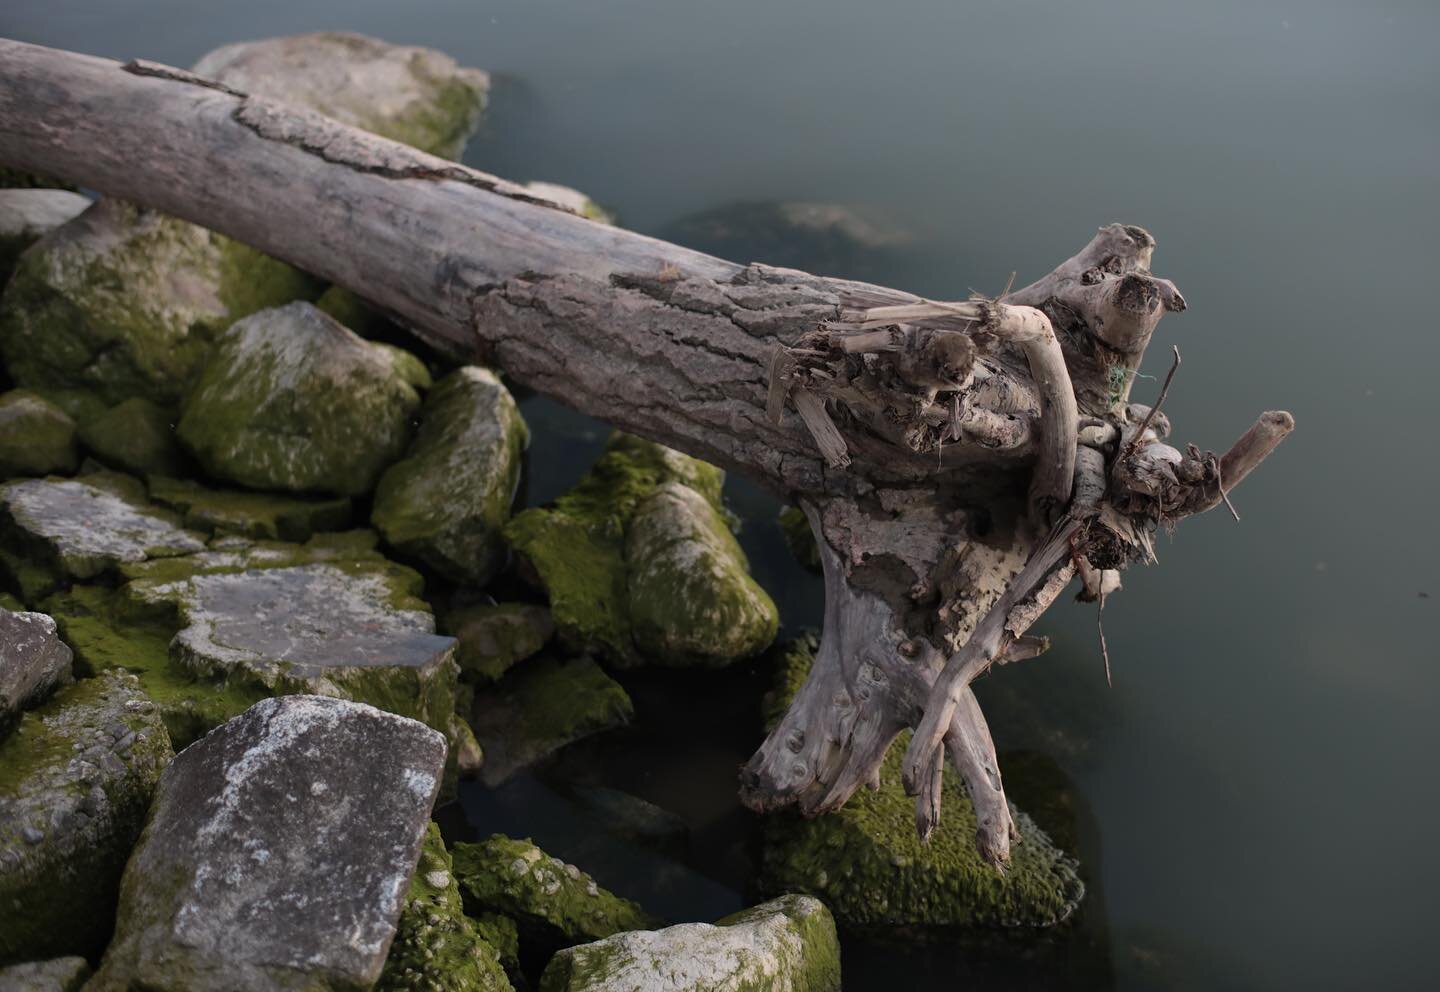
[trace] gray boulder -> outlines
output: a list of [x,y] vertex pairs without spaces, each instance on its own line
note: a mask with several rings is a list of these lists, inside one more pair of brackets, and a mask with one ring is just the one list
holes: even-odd
[[43,614],[0,609],[0,737],[19,719],[21,711],[39,705],[59,687],[71,681],[72,651],[59,639],[54,619]]
[[840,956],[834,920],[823,904],[811,897],[787,895],[723,919],[716,924],[687,923],[655,931],[627,932],[559,952],[548,965],[540,982],[540,992],[746,992],[764,989],[773,992],[837,992],[840,988]]
[[78,456],[75,442],[76,424],[63,410],[29,390],[13,390],[0,395],[0,479],[74,472],[78,464]]
[[132,674],[112,672],[68,686],[41,708],[27,712],[13,734],[0,743],[0,963],[68,954],[98,953],[109,934],[122,870],[143,825],[152,790],[173,753],[157,707],[144,696]]
[[262,701],[181,753],[163,775],[145,831],[125,873],[115,936],[90,987],[97,990],[144,988],[157,992],[369,989],[380,976],[417,862],[445,761],[444,738],[419,723],[360,704],[318,696],[292,696]]
[[378,482],[371,522],[402,556],[422,562],[452,581],[478,586],[487,583],[505,564],[507,550],[500,530],[508,519],[520,476],[521,458],[529,435],[513,398],[493,372],[479,367],[464,367],[443,378],[426,397],[416,437],[405,457],[391,466]]
[[222,335],[183,406],[177,436],[211,475],[252,488],[358,496],[371,491],[385,467],[402,455],[408,438],[410,417],[420,405],[419,396],[402,371],[395,352],[363,340],[309,303],[295,303],[254,314],[234,324]]
[[0,189],[0,288],[4,285],[20,254],[42,236],[77,216],[91,205],[91,200],[77,193],[58,189]]
[[42,961],[29,962],[0,969],[0,992],[78,992],[91,974],[88,963],[83,957],[71,956]]

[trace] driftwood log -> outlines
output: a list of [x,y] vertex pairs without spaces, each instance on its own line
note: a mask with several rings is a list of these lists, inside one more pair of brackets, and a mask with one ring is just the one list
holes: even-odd
[[502,180],[301,111],[148,62],[119,63],[20,43],[0,42],[0,163],[54,175],[204,225],[356,292],[455,360],[492,363],[520,382],[600,419],[744,474],[805,509],[820,546],[826,585],[823,639],[810,679],[742,773],[743,801],[758,810],[793,805],[809,815],[833,810],[877,776],[884,753],[905,728],[915,728],[903,767],[922,836],[938,821],[943,756],[954,762],[976,804],[981,852],[1003,867],[1015,833],[989,731],[969,685],[990,667],[1044,650],[1028,629],[1078,575],[1081,598],[1100,598],[1118,586],[1119,569],[1149,559],[1156,529],[1218,505],[1294,427],[1289,413],[1267,412],[1223,455],[1168,445],[1168,418],[1128,399],[1132,379],[1160,317],[1186,307],[1173,283],[1150,273],[1154,239],[1140,227],[1111,223],[1047,276],[999,298],[928,302],[905,292],[757,264],[740,265],[584,219]]

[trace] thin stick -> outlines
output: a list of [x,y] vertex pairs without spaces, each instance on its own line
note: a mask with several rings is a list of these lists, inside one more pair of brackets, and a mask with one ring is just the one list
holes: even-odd
[[1107,682],[1107,687],[1113,688],[1108,647],[1103,627],[1103,612],[1105,601],[1105,595],[1102,579],[1101,591],[1098,598],[1097,621],[1097,626]]
[[1118,461],[1124,461],[1130,457],[1148,429],[1153,419],[1160,409],[1166,397],[1173,378],[1181,363],[1181,356],[1177,346],[1172,346],[1174,357],[1174,361],[1165,379],[1157,401],[1150,409],[1142,422],[1138,431],[1127,446],[1126,450]]

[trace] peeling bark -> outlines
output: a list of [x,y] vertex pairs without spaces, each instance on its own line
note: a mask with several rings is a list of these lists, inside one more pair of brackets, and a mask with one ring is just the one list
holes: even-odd
[[1186,308],[1174,284],[1149,272],[1155,241],[1143,228],[1112,223],[1044,278],[995,300],[930,301],[900,291],[755,264],[742,266],[581,218],[512,184],[310,114],[147,62],[128,64],[0,41],[0,162],[53,174],[213,228],[354,291],[453,358],[497,364],[513,379],[623,428],[743,473],[804,508],[818,540],[827,588],[823,637],[810,678],[742,773],[742,798],[757,810],[793,805],[812,816],[836,808],[877,776],[885,751],[905,728],[915,728],[904,766],[922,836],[939,820],[941,762],[954,763],[976,804],[980,850],[1003,867],[1015,834],[991,737],[969,684],[993,665],[1036,655],[1044,643],[1026,632],[1079,572],[1084,595],[1108,595],[1129,563],[1150,560],[1154,530],[1216,505],[1294,428],[1289,413],[1268,412],[1224,455],[1167,446],[1168,418],[1128,401],[1133,376],[1161,317]]

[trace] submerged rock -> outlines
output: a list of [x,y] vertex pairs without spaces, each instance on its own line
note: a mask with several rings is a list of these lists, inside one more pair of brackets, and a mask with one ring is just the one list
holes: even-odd
[[42,708],[26,713],[16,731],[0,744],[0,963],[57,955],[97,953],[108,938],[122,870],[144,823],[152,791],[173,752],[156,706],[143,695],[134,676],[113,672],[69,686]]
[[834,920],[823,904],[807,896],[787,895],[720,920],[717,924],[687,923],[655,931],[626,932],[559,952],[548,965],[540,982],[540,992],[744,992],[748,990],[787,990],[791,992],[840,992],[840,954]]
[[480,774],[487,786],[496,787],[521,770],[565,746],[590,735],[627,724],[633,715],[633,704],[623,688],[588,657],[565,659],[541,656],[520,666],[494,687],[476,693],[472,722],[486,758]]
[[91,200],[77,193],[58,189],[0,189],[0,288],[4,285],[21,253],[42,236],[77,216],[91,205]]
[[177,436],[211,475],[257,489],[359,495],[370,491],[386,466],[402,455],[408,436],[410,416],[419,405],[419,396],[399,369],[393,351],[365,341],[308,303],[295,303],[254,314],[234,324],[220,337],[196,384],[183,405]]
[[0,396],[0,479],[74,472],[78,465],[78,455],[75,442],[76,424],[61,408],[34,393],[23,389],[9,391]]
[[555,625],[546,607],[523,603],[501,603],[471,606],[452,611],[446,618],[446,631],[458,639],[456,658],[463,678],[480,683],[494,683],[516,664],[538,653],[553,636]]
[[[889,747],[877,789],[859,789],[840,810],[810,819],[791,813],[771,814],[764,823],[759,885],[765,893],[804,892],[822,899],[842,926],[872,930],[900,930],[918,927],[1046,927],[1067,920],[1085,893],[1074,860],[1057,848],[1029,817],[1011,807],[1019,834],[1007,872],[1003,876],[982,859],[975,846],[976,821],[972,804],[957,773],[946,765],[943,788],[943,816],[927,844],[920,841],[914,828],[914,804],[901,785],[900,767],[910,734],[907,730]],[[783,654],[769,714],[773,722],[804,679],[813,658],[807,645],[797,644]]]
[[465,366],[441,380],[428,395],[420,414],[420,427],[405,457],[386,470],[375,493],[372,523],[402,556],[418,560],[450,580],[471,585],[484,585],[503,567],[507,553],[501,529],[509,517],[520,474],[520,462],[529,434],[512,397],[493,371]]
[[20,711],[38,706],[57,689],[71,681],[72,652],[58,637],[55,621],[47,615],[31,612],[15,612],[0,608],[0,738],[20,719]]
[[0,969],[0,989],[4,992],[79,992],[91,973],[88,963],[83,957],[71,956],[42,961],[29,962]]
[[513,839],[497,834],[478,844],[457,843],[452,848],[454,867],[467,913],[497,912],[517,922],[522,946],[532,946],[545,952],[606,937],[623,931],[648,928],[655,923],[638,905],[608,892],[578,868],[546,854],[531,841]]
[[286,265],[203,228],[116,200],[102,200],[34,245],[22,257],[0,301],[0,353],[16,383],[42,391],[77,391],[111,405],[139,395],[163,406],[174,406],[201,365],[215,337],[235,320],[259,309],[315,294],[315,282]]
[[432,822],[427,828],[417,864],[409,886],[395,936],[380,979],[375,987],[378,992],[398,992],[418,988],[446,992],[512,992],[512,987],[501,964],[497,950],[486,942],[474,922],[465,916],[458,886],[452,870],[452,860],[445,848],[437,825]]
[[291,696],[263,701],[179,754],[162,777],[145,831],[125,873],[115,934],[91,988],[101,991],[142,987],[158,992],[189,990],[365,989],[380,977],[419,855],[445,761],[444,738],[417,722],[356,703],[315,696]]
[[[648,441],[618,433],[582,480],[550,506],[529,509],[515,516],[504,533],[547,592],[560,637],[576,649],[597,651],[613,664],[636,665],[651,660],[669,664],[722,664],[763,648],[774,633],[777,615],[772,601],[749,579],[739,547],[713,529],[723,513],[721,494],[724,474],[712,466]],[[668,613],[658,616],[645,600],[676,566],[703,559],[705,568],[687,575],[682,596],[665,589]],[[652,500],[666,484],[684,487],[701,497],[699,502],[672,489]],[[627,549],[627,534],[636,531],[634,546]],[[632,595],[632,581],[640,588]]]
[[79,439],[101,461],[117,469],[142,476],[179,474],[184,468],[184,457],[175,439],[174,430],[176,416],[146,399],[135,397],[114,406],[82,423],[79,430]]
[[207,54],[194,65],[194,72],[247,93],[273,98],[447,158],[458,159],[483,110],[489,85],[488,75],[480,70],[460,67],[453,59],[434,49],[395,45],[356,33],[318,32],[226,45]]
[[303,497],[247,491],[214,490],[193,482],[153,476],[149,481],[150,496],[154,502],[183,514],[185,526],[211,534],[233,534],[261,540],[306,541],[316,533],[345,530],[352,522],[351,503],[347,497]]

